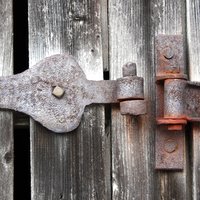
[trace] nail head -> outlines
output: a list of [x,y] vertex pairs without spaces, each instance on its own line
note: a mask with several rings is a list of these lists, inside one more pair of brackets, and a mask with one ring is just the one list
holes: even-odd
[[169,140],[166,140],[164,146],[164,150],[168,153],[174,153],[172,152],[176,151],[177,147],[178,149],[178,144],[175,140],[171,139],[167,139]]
[[64,92],[64,91],[61,87],[57,86],[53,89],[53,90],[52,94],[58,98],[61,98],[63,96]]
[[164,51],[164,57],[167,59],[172,59],[174,55],[174,53],[172,49],[168,47],[168,49],[167,47]]

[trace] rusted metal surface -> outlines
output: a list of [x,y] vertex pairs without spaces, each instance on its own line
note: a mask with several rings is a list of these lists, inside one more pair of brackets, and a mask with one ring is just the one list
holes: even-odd
[[128,76],[126,77],[125,77],[117,79],[117,99],[119,100],[123,100],[140,99],[144,99],[143,86],[143,78],[135,76]]
[[200,121],[200,83],[198,82],[193,82],[187,81],[187,83],[184,92],[183,90],[184,96],[184,111],[188,121]]
[[[183,75],[182,78],[177,78],[176,75],[173,79],[171,76],[167,77],[168,71],[167,71],[164,79],[159,81],[158,84],[161,88],[162,87],[161,91],[156,94],[160,97],[159,98],[164,95],[163,104],[163,110],[164,111],[160,112],[162,116],[158,116],[157,123],[160,124],[169,124],[178,125],[182,124],[183,125],[187,124],[188,121],[200,121],[200,84],[199,82],[195,82],[187,81],[184,75],[182,72],[178,72],[178,73]],[[167,57],[171,57],[170,58],[171,61],[172,57],[169,52],[166,53],[168,53]],[[181,126],[177,126],[178,129]],[[161,55],[161,60],[163,59]],[[171,49],[170,47],[170,51],[172,51]],[[158,75],[160,75],[158,71]]]
[[[183,169],[184,145],[184,127],[188,121],[200,121],[200,83],[187,81],[187,77],[185,74],[185,68],[183,50],[183,40],[182,36],[162,36],[157,37],[156,41],[157,81],[157,91],[156,95],[157,103],[157,119],[156,148],[156,168],[161,169]],[[175,145],[177,150],[171,151],[163,151],[163,144],[166,139],[167,135],[171,135],[172,133],[174,138],[168,140],[173,142],[170,147]]]
[[184,150],[184,131],[169,131],[166,126],[162,125],[164,126],[159,126],[159,131],[157,131],[156,140],[156,169],[173,170],[180,170],[183,168],[184,162],[184,156],[183,158]]
[[185,71],[185,65],[183,55],[184,50],[183,49],[183,37],[179,35],[158,35],[155,42],[156,54],[157,67],[156,76],[157,80],[162,80],[168,78],[186,78]]
[[159,35],[156,39],[156,78],[157,82],[156,87],[156,107],[157,117],[156,140],[156,169],[175,170],[179,170],[183,169],[184,159],[184,126],[187,122],[184,114],[185,110],[183,102],[185,101],[185,97],[184,90],[187,84],[186,83],[187,76],[185,74],[185,67],[183,51],[183,40],[182,36],[178,35]]
[[147,112],[146,109],[146,101],[144,100],[132,100],[128,101],[124,101],[120,102],[120,110],[121,114],[126,115],[124,114],[133,115],[138,115],[145,114]]
[[131,62],[129,62],[124,65],[122,69],[123,73],[123,77],[117,79],[117,99],[120,101],[138,99],[144,99],[143,82],[143,78],[137,76],[136,64]]
[[[164,82],[164,118],[162,119],[168,120],[173,120],[173,122],[169,121],[168,124],[186,124],[188,120],[189,121],[200,121],[200,83],[187,81],[186,80],[178,79],[166,79]],[[162,124],[162,120],[159,120],[159,124]],[[163,123],[166,124],[166,122]]]
[[[55,55],[44,59],[28,70],[22,73],[13,76],[3,77],[0,78],[0,107],[14,110],[26,113],[42,124],[42,125],[55,132],[68,132],[73,130],[79,125],[85,106],[94,103],[119,103],[119,98],[121,101],[121,96],[132,99],[143,99],[143,80],[135,75],[125,77],[116,81],[88,81],[84,73],[76,61],[71,56],[65,55]],[[144,114],[144,108],[143,108],[137,110],[137,114]]]

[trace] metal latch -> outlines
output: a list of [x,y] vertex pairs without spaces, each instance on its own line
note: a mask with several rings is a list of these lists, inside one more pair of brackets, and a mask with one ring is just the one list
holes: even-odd
[[[68,132],[77,128],[81,120],[81,116],[83,115],[85,106],[95,103],[119,103],[121,114],[140,115],[146,113],[146,103],[144,99],[143,84],[143,78],[136,76],[136,65],[133,63],[128,63],[123,66],[123,77],[116,80],[107,80],[97,81],[87,80],[85,74],[72,56],[64,55],[56,55],[45,58],[30,69],[20,74],[0,78],[0,107],[23,112],[31,116],[42,125],[55,132]],[[156,114],[157,118],[156,135],[156,169],[183,169],[184,163],[184,151],[185,125],[190,121],[200,121],[200,83],[187,81],[184,54],[183,37],[179,35],[158,35],[155,40],[156,70]]]
[[184,141],[185,133],[184,126],[189,122],[200,122],[200,83],[188,81],[185,73],[184,50],[183,41],[183,37],[179,35],[161,35],[156,38],[156,64],[157,72],[156,70],[157,87],[156,91],[157,111],[157,121],[156,144],[156,169],[183,169],[184,163]]
[[146,113],[146,104],[144,99],[143,86],[143,78],[136,76],[136,68],[135,64],[131,63],[126,64],[123,68],[123,77],[116,80],[109,80],[95,81],[87,80],[85,74],[72,56],[64,55],[55,55],[44,59],[31,68],[20,74],[0,78],[0,107],[3,108],[11,109],[25,113],[33,117],[33,119],[39,122],[47,128],[55,132],[68,132],[73,130],[78,127],[85,107],[86,106],[93,103],[119,103],[121,112],[123,114],[138,115]]

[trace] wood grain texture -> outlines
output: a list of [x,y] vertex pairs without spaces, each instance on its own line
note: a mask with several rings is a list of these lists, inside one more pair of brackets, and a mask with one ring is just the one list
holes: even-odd
[[102,50],[103,58],[103,63],[104,71],[109,71],[109,47],[108,49],[109,45],[108,30],[108,0],[100,0],[101,10],[101,26],[102,32],[101,30],[102,40],[102,46],[103,52]]
[[[1,111],[0,114],[0,199],[5,200],[13,200],[13,169],[14,171],[13,163],[14,159],[13,158],[13,125],[12,116],[11,112],[7,111]],[[12,5],[12,1],[8,0],[0,1],[0,58],[0,76],[12,75],[13,71],[13,32]]]
[[185,34],[185,4],[182,0],[175,1],[171,0],[133,1],[111,0],[109,4],[109,27],[110,57],[111,75],[112,79],[121,76],[121,67],[125,62],[132,61],[137,63],[138,75],[145,77],[145,97],[148,102],[148,115],[138,118],[122,117],[119,113],[119,108],[114,107],[112,111],[112,195],[113,199],[166,199],[190,199],[190,195],[189,188],[187,184],[188,180],[188,169],[185,164],[185,170],[182,172],[156,172],[154,168],[155,123],[155,75],[154,52],[154,39],[157,34]]
[[[200,62],[200,26],[199,22],[200,14],[200,2],[197,0],[191,1],[187,0],[187,32],[188,55],[188,57],[189,77],[191,81],[200,81],[200,72],[199,68]],[[193,123],[192,126],[192,144],[191,153],[192,159],[191,157],[192,163],[192,196],[194,200],[196,200],[200,199],[200,178],[199,174],[200,162],[200,158],[199,154],[200,150],[200,127],[199,123]],[[189,134],[191,134],[190,131]]]
[[122,116],[119,111],[119,107],[113,107],[112,112],[112,200],[155,199],[154,184],[155,173],[153,168],[154,164],[153,142],[154,132],[152,120],[155,116],[153,112],[154,107],[151,107],[153,96],[152,90],[153,80],[153,69],[150,62],[149,53],[150,32],[149,27],[149,17],[150,13],[148,1],[134,0],[127,1],[119,0],[111,0],[109,3],[109,33],[110,65],[111,79],[119,78],[122,74],[122,66],[127,62],[136,62],[137,66],[137,75],[140,76],[145,77],[145,97],[148,102],[148,115],[136,118],[137,117]]
[[[105,132],[105,119],[103,106],[91,106],[86,108],[81,124],[77,130],[73,132],[64,134],[55,134],[47,130],[37,123],[31,122],[31,158],[32,200],[49,200],[62,199],[66,200],[73,199],[110,199],[110,168],[107,144],[109,144],[109,137]],[[38,0],[40,1],[29,0],[29,41],[30,65],[32,65],[44,57],[57,53],[70,53],[75,57],[86,74],[87,78],[99,80],[103,78],[103,67],[100,14],[101,15],[100,1],[96,0],[71,1],[55,0],[48,1],[46,0]]]

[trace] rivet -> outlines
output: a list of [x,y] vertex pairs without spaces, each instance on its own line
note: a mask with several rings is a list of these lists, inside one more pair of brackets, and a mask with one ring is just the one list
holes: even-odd
[[167,139],[169,140],[166,140],[164,146],[164,150],[168,153],[174,153],[172,152],[176,151],[177,147],[178,149],[178,144],[175,140],[171,139]]
[[163,54],[166,59],[172,59],[174,55],[174,54],[173,50],[169,47],[165,49],[164,50]]
[[52,94],[58,98],[61,98],[63,96],[64,92],[64,91],[61,87],[57,86],[53,89],[53,90]]
[[124,65],[122,71],[123,69],[123,77],[130,76],[136,76],[137,74],[136,68],[136,64],[131,62],[129,62]]

